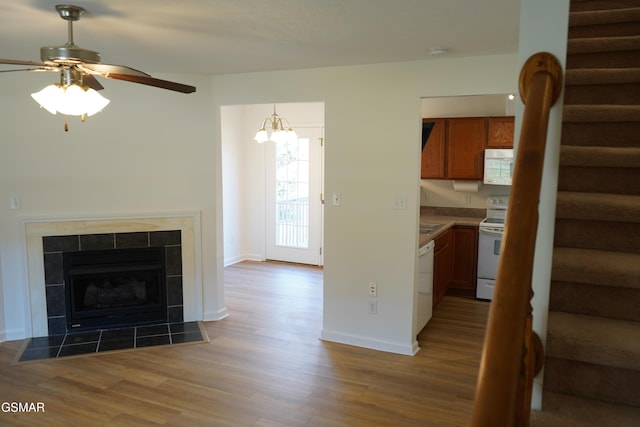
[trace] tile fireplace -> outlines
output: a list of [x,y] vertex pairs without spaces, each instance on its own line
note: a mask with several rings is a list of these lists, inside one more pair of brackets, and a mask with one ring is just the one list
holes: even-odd
[[48,335],[55,335],[73,331],[102,329],[147,324],[183,321],[182,290],[181,230],[123,233],[108,233],[43,237],[43,248],[47,310]]
[[[83,316],[88,311],[118,308],[155,298],[163,305],[161,323],[203,321],[203,293],[199,212],[195,211],[171,215],[86,218],[25,219],[28,278],[28,316],[30,323],[24,337],[38,337],[62,334],[74,328],[67,323],[67,310],[71,308],[69,295],[65,294],[65,284],[71,281],[68,276],[65,280],[65,259],[74,258],[71,254],[108,253],[102,251],[112,251],[126,253],[132,250],[164,251],[164,278],[151,277],[160,273],[145,272],[149,266],[157,263],[142,260],[142,271],[124,278],[116,272],[99,282],[95,277],[84,276],[78,283],[83,288],[82,303],[78,308]],[[150,289],[142,290],[140,282],[151,283],[157,280],[161,285],[164,296]],[[120,265],[116,269],[124,270],[141,267],[134,262],[134,266]],[[96,325],[88,325],[88,329],[101,327]],[[80,266],[79,272],[83,274],[85,266]]]

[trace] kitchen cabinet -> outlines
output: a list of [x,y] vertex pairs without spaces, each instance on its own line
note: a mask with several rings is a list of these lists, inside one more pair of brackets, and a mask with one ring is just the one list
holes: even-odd
[[447,177],[451,179],[474,180],[483,180],[483,170],[484,152],[486,137],[486,122],[484,118],[456,118],[454,119],[448,119],[447,148]]
[[424,125],[433,123],[422,152],[421,179],[483,180],[483,170],[484,150],[486,145],[487,131],[487,120],[483,117],[476,117],[472,118],[455,118],[423,119],[423,132],[430,127]]
[[505,117],[492,117],[488,118],[487,148],[513,148],[514,144],[514,116],[507,116]]
[[476,291],[478,232],[478,228],[473,226],[461,226],[457,225],[452,230],[452,258],[451,279],[448,288],[447,294],[468,297],[475,297]]
[[433,307],[435,308],[439,303],[447,291],[452,276],[453,244],[452,238],[453,234],[451,228],[444,233],[436,238],[434,242],[435,243],[433,264]]
[[421,179],[441,179],[445,178],[445,141],[446,119],[438,119],[428,120],[423,120],[423,136],[426,140],[422,151],[421,162]]

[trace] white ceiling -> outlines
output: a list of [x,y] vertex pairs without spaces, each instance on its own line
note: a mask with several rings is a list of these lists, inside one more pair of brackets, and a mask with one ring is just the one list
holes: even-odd
[[[449,48],[449,57],[513,53],[517,52],[520,0],[92,0],[68,0],[72,4],[84,7],[87,12],[74,26],[75,45],[100,52],[104,63],[127,66],[151,73],[195,73],[214,74],[308,68],[429,59],[429,49],[433,47]],[[39,47],[62,45],[67,41],[67,23],[59,17],[54,7],[65,0],[3,0],[0,6],[0,58],[39,61]],[[0,66],[0,71],[12,67]]]

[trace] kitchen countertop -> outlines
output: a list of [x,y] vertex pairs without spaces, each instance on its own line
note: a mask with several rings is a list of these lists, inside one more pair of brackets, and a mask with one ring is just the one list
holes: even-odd
[[430,223],[431,224],[443,224],[430,233],[419,233],[419,247],[422,247],[430,241],[436,238],[451,228],[456,225],[471,226],[477,227],[484,217],[451,216],[447,215],[434,215],[421,212],[420,219],[420,224]]

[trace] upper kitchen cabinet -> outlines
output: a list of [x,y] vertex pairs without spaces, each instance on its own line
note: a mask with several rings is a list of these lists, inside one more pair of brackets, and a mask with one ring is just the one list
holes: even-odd
[[483,180],[483,165],[487,126],[485,118],[453,118],[447,120],[447,147],[446,151],[447,157],[446,163],[447,179],[473,180]]
[[421,179],[442,179],[446,177],[445,172],[445,137],[446,123],[445,119],[425,119],[423,122],[422,139],[421,173]]
[[488,120],[487,148],[513,148],[514,144],[514,116],[507,116],[505,117],[490,117]]
[[437,119],[423,119],[423,144],[421,170],[421,179],[444,179],[481,180],[483,176],[483,152],[486,142],[486,118],[437,118]]

